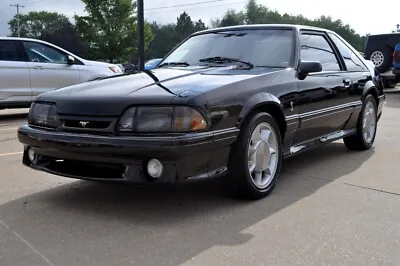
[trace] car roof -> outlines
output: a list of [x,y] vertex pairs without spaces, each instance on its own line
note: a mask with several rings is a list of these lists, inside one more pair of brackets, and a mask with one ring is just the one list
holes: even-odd
[[15,37],[0,37],[0,40],[12,40],[27,41],[31,41],[42,42],[46,43],[45,42],[38,39],[31,38]]
[[231,26],[214,28],[201,31],[194,33],[194,35],[223,31],[236,30],[243,30],[262,29],[284,29],[303,30],[307,30],[322,31],[327,32],[334,33],[333,31],[326,29],[318,27],[309,26],[296,24],[254,24],[250,25],[245,25]]
[[371,34],[366,37],[373,37],[377,36],[375,37],[384,36],[389,36],[400,35],[400,32],[392,32],[394,33],[389,33],[375,34]]

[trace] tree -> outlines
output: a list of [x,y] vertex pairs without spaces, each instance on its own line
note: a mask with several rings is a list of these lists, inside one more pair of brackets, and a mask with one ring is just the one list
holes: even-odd
[[245,18],[246,24],[258,24],[267,23],[266,21],[268,17],[269,10],[264,6],[262,5],[258,5],[255,0],[249,0],[248,4],[246,5]]
[[[109,62],[128,60],[136,54],[137,34],[137,27],[136,18],[134,15],[136,4],[129,0],[82,0],[86,6],[85,9],[88,14],[87,16],[75,16],[77,30],[78,32],[89,48],[89,58],[108,60]],[[145,31],[145,47],[147,47],[152,37],[149,25],[146,22]]]
[[[63,27],[71,27],[73,26],[69,20],[66,16],[55,12],[39,11],[41,12],[30,12],[24,15],[24,14],[20,15],[20,36],[28,38],[40,38],[44,34],[50,34]],[[15,15],[14,18],[9,21],[11,36],[18,36],[17,15]]]
[[186,12],[183,12],[177,19],[177,21],[175,29],[177,33],[178,42],[179,42],[191,34],[195,31],[195,27],[191,18]]
[[194,32],[205,30],[207,29],[207,28],[204,22],[201,19],[199,20],[196,22],[195,21],[194,28]]
[[228,10],[221,19],[212,20],[212,26],[214,27],[231,26],[245,24],[273,24],[277,23],[281,24],[297,24],[313,26],[325,28],[334,31],[340,35],[357,49],[362,50],[365,42],[365,38],[356,33],[348,24],[344,24],[341,20],[333,20],[332,17],[326,16],[322,16],[314,20],[308,19],[301,15],[280,14],[279,12],[268,9],[265,5],[257,4],[255,0],[249,0],[244,10],[242,11]]
[[77,33],[75,29],[72,25],[68,25],[61,28],[51,33],[47,32],[41,35],[40,39],[54,44],[79,56],[84,57],[86,56],[86,48],[84,44]]
[[150,43],[148,49],[146,53],[146,58],[157,58],[164,57],[177,43],[178,38],[177,33],[175,30],[176,24],[172,24],[174,23],[164,25],[160,25],[155,22],[151,25],[151,29],[153,36],[153,38]]
[[149,48],[146,54],[146,58],[156,58],[163,57],[172,49],[178,44],[190,35],[195,32],[207,29],[206,25],[204,23],[201,19],[195,22],[193,22],[190,16],[185,12],[184,12],[177,18],[177,22],[174,24],[160,25],[154,22],[151,26],[151,30],[154,37],[149,44]]
[[241,24],[245,24],[245,14],[242,13],[244,12],[237,12],[234,10],[228,10],[220,21],[220,22],[219,26],[222,27],[239,25]]

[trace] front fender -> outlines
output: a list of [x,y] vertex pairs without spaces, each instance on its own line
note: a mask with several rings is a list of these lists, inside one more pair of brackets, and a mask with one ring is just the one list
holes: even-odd
[[240,126],[243,121],[248,115],[249,114],[257,108],[264,106],[271,105],[277,108],[281,111],[283,116],[283,110],[281,102],[277,97],[269,93],[259,93],[255,95],[254,95],[249,99],[246,101],[242,108],[241,112],[239,113],[238,126]]

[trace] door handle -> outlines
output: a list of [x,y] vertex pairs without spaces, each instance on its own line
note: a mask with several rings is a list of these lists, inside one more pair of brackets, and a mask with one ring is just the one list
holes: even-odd
[[349,88],[352,84],[352,81],[350,79],[346,79],[345,81],[344,79],[344,86],[345,88]]
[[45,67],[41,66],[35,66],[34,69],[43,69]]

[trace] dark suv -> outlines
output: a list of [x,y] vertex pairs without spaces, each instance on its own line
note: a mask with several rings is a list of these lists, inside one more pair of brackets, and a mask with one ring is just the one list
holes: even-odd
[[384,34],[372,35],[368,36],[365,45],[364,52],[365,58],[372,61],[380,73],[382,73],[390,70],[392,66],[393,60],[393,54],[395,46],[400,42],[400,33],[392,33],[390,34]]
[[372,35],[368,36],[365,44],[364,51],[364,55],[365,59],[372,61],[376,68],[379,72],[384,84],[385,88],[394,88],[399,81],[400,83],[400,74],[394,71],[393,72],[394,55],[394,51],[396,46],[400,41],[400,33],[391,33],[387,34],[382,34]]

